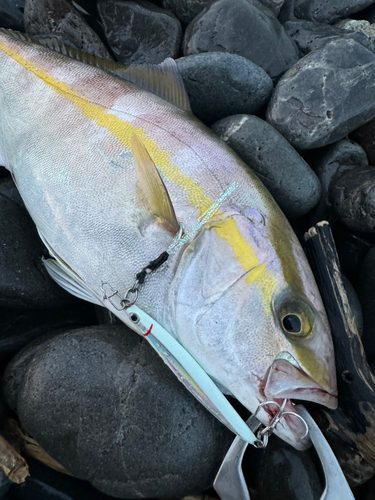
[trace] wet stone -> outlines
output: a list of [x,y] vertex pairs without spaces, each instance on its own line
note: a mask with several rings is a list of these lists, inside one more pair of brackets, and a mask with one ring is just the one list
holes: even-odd
[[321,190],[319,180],[309,166],[279,132],[266,122],[257,117],[248,115],[238,115],[225,118],[217,122],[211,127],[214,132],[231,147],[258,176],[268,189],[288,218],[298,218],[305,214],[313,208],[319,200]]
[[353,40],[339,39],[326,44],[323,48],[312,52],[299,61],[292,69],[286,73],[278,83],[268,108],[268,121],[294,146],[301,149],[319,148],[343,138],[349,133],[375,117],[375,54]]
[[25,25],[26,31],[30,36],[44,35],[53,36],[60,42],[84,52],[94,55],[101,58],[113,60],[105,46],[99,37],[90,27],[81,15],[70,3],[65,0],[27,0],[25,8]]
[[372,248],[367,254],[361,267],[356,288],[357,293],[362,307],[364,324],[362,342],[369,362],[375,362],[375,248]]
[[23,32],[25,31],[24,22],[24,12],[25,0],[1,0],[0,5],[0,27],[8,28],[19,31]]
[[372,50],[372,41],[363,33],[357,32],[353,32],[349,30],[345,30],[335,26],[303,20],[297,21],[288,21],[284,23],[284,29],[294,41],[301,52],[304,55],[310,52],[321,48],[329,42],[339,38],[345,38],[352,39],[360,43],[367,48]]
[[248,483],[251,487],[251,500],[263,500],[269,498],[275,500],[314,500],[319,499],[323,492],[324,486],[324,480],[320,476],[318,467],[319,463],[312,448],[302,452],[296,450],[276,437],[272,435],[266,450],[259,450],[249,446],[246,453],[243,469]]
[[316,153],[310,163],[317,175],[320,181],[322,189],[322,193],[318,204],[311,215],[311,226],[322,220],[327,220],[331,222],[335,221],[335,215],[332,208],[331,191],[331,187],[336,179],[346,171],[360,167],[367,167],[368,163],[366,154],[362,147],[355,143],[349,140],[344,139],[333,144],[320,149]]
[[[36,346],[32,344],[24,349],[10,362],[4,375],[4,394],[9,404],[15,408],[24,427],[52,457],[78,478],[87,480],[104,493],[123,498],[160,498],[181,497],[210,487],[234,435],[221,424],[189,393],[148,344],[136,334],[123,326],[101,326],[75,330],[65,334],[55,336]],[[79,435],[79,440],[66,437]]]
[[375,167],[369,167],[365,168],[363,167],[348,171],[339,177],[334,183],[331,189],[332,197],[332,204],[334,211],[342,223],[347,227],[352,230],[363,232],[369,234],[375,234]]
[[265,70],[273,79],[277,79],[291,67],[297,61],[299,56],[297,48],[275,16],[271,12],[256,0],[217,0],[207,8],[191,22],[186,31],[183,46],[184,55],[190,55],[205,52],[225,52],[234,53],[245,57]]
[[371,120],[371,121],[360,127],[350,134],[350,138],[359,143],[366,152],[370,164],[375,166],[375,120]]
[[40,240],[33,223],[26,210],[5,196],[0,195],[0,238],[1,242],[0,251],[0,307],[29,308],[58,307],[71,302],[72,296],[59,287],[49,276],[43,265],[42,256],[47,256],[47,252]]
[[359,12],[374,3],[374,0],[329,0],[329,3],[325,0],[296,0],[294,10],[295,14],[298,18],[310,20],[318,22],[326,22],[330,23],[341,19],[348,16],[353,13]]
[[211,4],[213,0],[162,0],[162,7],[167,10],[172,12],[180,21],[183,27],[185,27],[201,12],[209,5]]
[[179,70],[183,78],[193,112],[203,122],[209,124],[226,116],[242,112],[255,114],[265,109],[270,98],[273,87],[272,80],[264,70],[247,59],[238,55],[217,52],[198,54],[181,58],[176,61]]
[[178,56],[181,44],[182,32],[180,22],[172,13],[157,6],[145,0],[129,1],[114,0],[110,2],[99,0],[98,5],[99,14],[103,25],[105,37],[117,60],[126,64],[143,64],[147,63],[158,64],[168,57],[174,58]]

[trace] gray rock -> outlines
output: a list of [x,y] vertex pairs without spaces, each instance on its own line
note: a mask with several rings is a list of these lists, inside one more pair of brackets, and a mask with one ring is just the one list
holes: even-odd
[[350,134],[350,138],[357,142],[362,146],[366,153],[370,164],[375,166],[375,120],[371,120],[371,121],[363,125]]
[[82,51],[96,56],[101,58],[113,60],[100,38],[90,27],[81,15],[70,3],[65,0],[26,0],[25,5],[25,17],[24,17],[26,32],[30,35],[46,35],[55,37],[62,43]]
[[5,196],[0,194],[0,307],[29,308],[58,307],[71,303],[75,299],[56,284],[49,276],[41,260],[42,256],[47,254],[38,236],[33,223],[26,210]]
[[330,23],[341,19],[351,14],[364,9],[374,3],[374,0],[328,0],[330,1],[322,0],[296,0],[294,10],[295,14],[298,18],[321,22],[326,22]]
[[270,439],[266,450],[258,450],[253,447],[249,447],[246,453],[244,469],[246,479],[251,486],[251,500],[262,500],[266,499],[279,500],[315,500],[321,497],[324,487],[324,481],[317,466],[315,456],[312,449],[300,452],[274,436]]
[[183,27],[185,27],[203,10],[209,5],[211,4],[213,0],[162,0],[162,7],[167,10],[172,12],[180,21]]
[[363,167],[347,171],[337,179],[333,184],[331,191],[333,209],[342,223],[351,230],[363,232],[369,234],[375,234],[375,167],[369,167],[365,168]]
[[321,188],[318,178],[308,165],[286,140],[268,123],[254,116],[244,115],[237,115],[225,118],[214,124],[211,128],[223,140],[240,156],[249,167],[253,169],[268,189],[288,218],[298,218],[310,211],[319,200]]
[[277,17],[283,5],[284,1],[285,0],[259,0],[263,5],[271,10],[273,14]]
[[362,341],[368,361],[371,363],[375,362],[375,246],[366,255],[359,273],[356,287],[356,291],[362,307],[363,315],[363,334]]
[[334,142],[344,137],[349,133],[375,117],[375,55],[360,44],[352,40],[340,39],[326,44],[323,48],[312,52],[299,61],[291,70],[286,73],[278,83],[268,108],[267,119],[294,146],[301,149],[317,148]]
[[297,20],[295,21],[288,21],[283,24],[284,28],[287,33],[293,39],[301,53],[305,55],[310,52],[321,48],[329,42],[339,38],[345,38],[352,39],[360,43],[365,47],[371,50],[373,49],[372,41],[363,33],[341,29],[338,27],[306,20]]
[[25,0],[1,0],[0,5],[0,26],[6,28],[24,32],[25,29],[24,24],[24,10]]
[[281,23],[286,23],[284,22],[295,20],[299,20],[295,17],[294,12],[294,5],[296,0],[284,0],[284,2],[281,8],[279,13],[278,18]]
[[158,64],[168,57],[177,58],[180,49],[182,34],[181,26],[177,18],[169,12],[145,0],[130,1],[114,0],[110,2],[99,0],[98,5],[99,14],[104,28],[105,37],[117,60],[126,64],[143,64],[147,63]]
[[4,395],[16,410],[25,428],[49,454],[77,477],[88,480],[102,492],[123,498],[145,498],[182,497],[190,493],[203,490],[211,485],[220,464],[233,438],[232,434],[195,400],[166,366],[145,340],[123,326],[100,326],[76,330],[49,339],[35,347],[31,345],[19,353],[8,366],[4,378]]
[[351,309],[354,319],[355,324],[357,328],[360,337],[364,336],[363,335],[363,314],[361,304],[359,300],[358,296],[351,282],[347,279],[345,275],[342,275],[343,284],[346,292]]
[[229,115],[239,113],[247,113],[256,114],[265,108],[270,98],[273,87],[272,80],[264,70],[247,59],[237,55],[217,52],[219,53],[206,53],[180,58],[176,62],[183,79],[190,101],[193,113],[205,123],[209,123]]
[[335,221],[335,215],[333,211],[331,195],[331,188],[335,181],[346,171],[360,167],[368,167],[368,163],[366,154],[362,147],[351,141],[344,139],[333,144],[320,149],[316,153],[314,159],[309,162],[319,178],[322,189],[321,197],[311,216],[311,224],[313,225],[322,220],[327,220],[331,222]]
[[245,57],[264,69],[271,77],[277,79],[297,61],[299,56],[297,48],[275,16],[265,7],[256,0],[217,0],[207,8],[191,22],[186,31],[183,46],[184,55],[190,55],[205,52],[225,52],[234,53]]
[[370,40],[371,44],[371,50],[375,52],[375,25],[366,20],[359,20],[347,19],[338,23],[337,26],[342,29],[346,31],[351,31],[363,34]]

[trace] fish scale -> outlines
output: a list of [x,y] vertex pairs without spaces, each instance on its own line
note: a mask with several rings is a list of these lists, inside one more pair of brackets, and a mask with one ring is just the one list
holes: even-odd
[[[136,274],[169,248],[176,235],[171,229],[174,215],[188,237],[171,254],[167,262],[148,276],[141,288],[137,305],[173,335],[221,387],[253,411],[264,398],[296,397],[315,401],[334,407],[337,403],[333,350],[327,318],[312,274],[298,241],[284,216],[262,183],[232,151],[188,111],[175,105],[184,91],[176,79],[173,60],[160,68],[150,68],[139,84],[109,74],[101,69],[67,57],[2,30],[0,34],[0,149],[4,164],[12,173],[24,202],[52,256],[57,258],[52,276],[72,293],[81,288],[80,296],[107,307],[103,282],[122,295],[134,283]],[[298,448],[308,445],[298,441],[304,428],[286,420],[277,430],[281,437]],[[301,330],[294,336],[283,327],[282,316],[293,313],[301,322]],[[151,84],[169,71],[172,103],[165,100],[169,94],[163,83]],[[151,89],[160,88],[164,99],[144,89],[147,80]],[[263,410],[258,417],[267,424],[270,416]],[[141,70],[133,69],[132,78]]]

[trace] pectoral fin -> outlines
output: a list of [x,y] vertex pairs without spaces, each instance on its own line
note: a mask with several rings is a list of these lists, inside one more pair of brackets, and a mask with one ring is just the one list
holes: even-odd
[[179,227],[172,203],[167,190],[157,168],[143,143],[136,134],[133,134],[131,142],[134,160],[137,171],[138,180],[137,185],[138,191],[139,203],[144,219],[149,223],[155,219],[174,235],[179,231]]

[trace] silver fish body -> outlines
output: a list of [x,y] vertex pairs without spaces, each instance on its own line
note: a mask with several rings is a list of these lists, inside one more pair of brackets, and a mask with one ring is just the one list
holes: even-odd
[[[98,69],[36,45],[16,39],[2,31],[0,39],[0,154],[2,162],[12,173],[24,202],[44,240],[53,251],[86,285],[95,302],[107,305],[103,299],[102,284],[107,283],[122,294],[134,283],[135,275],[173,244],[175,235],[140,201],[138,176],[131,143],[134,135],[142,142],[162,178],[178,220],[183,226],[187,241],[172,252],[166,264],[149,276],[141,290],[137,304],[179,340],[223,390],[232,394],[253,412],[264,399],[296,398],[319,402],[333,408],[337,403],[337,397],[333,348],[327,318],[312,274],[302,249],[289,224],[262,183],[230,149],[192,115],[147,91]],[[278,435],[298,448],[305,448],[306,442],[298,441],[305,428],[291,418],[277,428]],[[264,411],[258,415],[266,424],[272,416]]]

